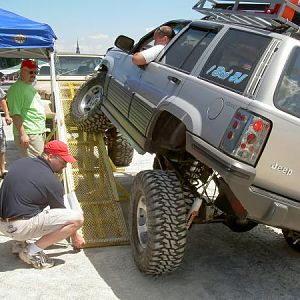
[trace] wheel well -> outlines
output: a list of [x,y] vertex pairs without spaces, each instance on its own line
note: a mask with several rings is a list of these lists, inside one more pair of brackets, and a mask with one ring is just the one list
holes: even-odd
[[156,153],[164,150],[181,151],[185,149],[186,141],[186,128],[184,124],[179,119],[172,115],[168,112],[164,111],[158,117],[150,135],[151,137],[151,143],[150,147],[152,152]]

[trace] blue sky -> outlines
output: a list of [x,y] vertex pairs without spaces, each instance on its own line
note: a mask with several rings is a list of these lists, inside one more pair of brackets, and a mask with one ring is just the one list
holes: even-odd
[[192,9],[197,0],[153,0],[149,1],[143,0],[66,0],[0,0],[0,7],[36,21],[47,23],[52,27],[58,38],[56,50],[67,52],[74,52],[76,47],[76,41],[78,38],[80,47],[81,53],[91,53],[104,54],[107,48],[113,45],[114,40],[118,35],[123,34],[131,37],[137,40],[150,30],[169,20],[176,19],[199,19],[201,15]]

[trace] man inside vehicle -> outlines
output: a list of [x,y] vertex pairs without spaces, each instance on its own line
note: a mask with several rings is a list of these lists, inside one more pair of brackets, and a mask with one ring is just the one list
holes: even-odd
[[167,26],[162,26],[158,28],[157,28],[154,33],[154,46],[148,49],[135,53],[132,58],[132,62],[137,65],[140,66],[148,64],[152,61],[155,60],[158,55],[166,45],[167,45],[174,35],[173,29],[171,27]]

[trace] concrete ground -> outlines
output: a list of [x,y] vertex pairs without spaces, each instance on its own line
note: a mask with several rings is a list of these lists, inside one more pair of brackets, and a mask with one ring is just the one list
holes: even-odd
[[[299,263],[300,255],[287,246],[279,230],[261,225],[249,232],[240,234],[232,232],[226,227],[221,224],[194,225],[189,233],[185,256],[181,265],[174,273],[156,277],[142,275],[136,268],[132,258],[130,246],[122,246],[86,249],[80,252],[76,252],[65,242],[56,245],[46,252],[56,260],[56,266],[46,270],[36,270],[25,264],[10,252],[11,240],[0,233],[0,299],[105,299],[144,300],[161,299],[165,300],[184,299],[300,299],[300,276]],[[9,141],[7,155],[8,167],[12,160],[16,158],[16,152],[13,142]],[[135,155],[134,161],[151,164],[151,157],[146,157]],[[130,181],[134,174],[135,169],[127,170]],[[9,140],[11,140],[11,133],[7,130]]]

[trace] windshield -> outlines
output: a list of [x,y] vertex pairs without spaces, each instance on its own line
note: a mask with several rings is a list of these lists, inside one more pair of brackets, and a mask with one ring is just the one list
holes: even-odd
[[[62,76],[66,75],[67,76],[83,76],[88,75],[94,72],[96,68],[101,62],[101,57],[87,57],[65,56],[57,56],[55,62],[56,74]],[[50,75],[50,68],[47,62],[41,60],[39,63],[39,75]]]
[[275,94],[274,101],[275,106],[281,110],[300,118],[300,48],[298,47],[293,50],[290,58],[287,63],[284,70],[283,75],[280,80]]

